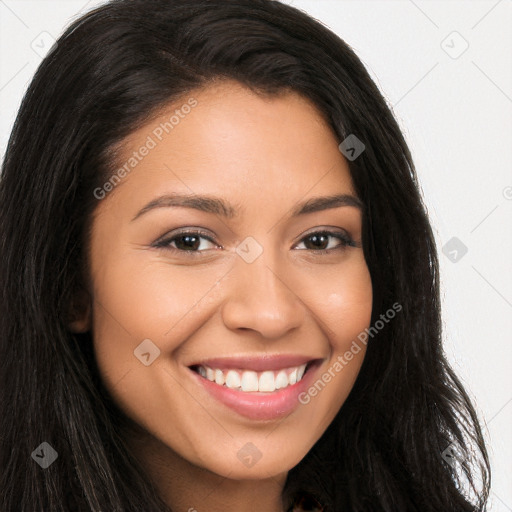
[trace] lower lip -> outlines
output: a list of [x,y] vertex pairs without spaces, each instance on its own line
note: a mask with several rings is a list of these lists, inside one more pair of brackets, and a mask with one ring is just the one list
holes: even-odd
[[275,391],[271,393],[237,391],[215,383],[203,377],[189,368],[191,372],[199,382],[214,398],[239,414],[252,420],[271,420],[281,418],[289,414],[300,405],[299,398],[300,394],[306,391],[313,380],[319,365],[315,362],[307,371],[299,382],[280,390]]

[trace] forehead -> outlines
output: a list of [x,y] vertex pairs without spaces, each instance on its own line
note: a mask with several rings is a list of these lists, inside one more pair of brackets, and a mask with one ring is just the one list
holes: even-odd
[[117,168],[125,168],[124,177],[107,200],[148,201],[159,195],[174,192],[193,194],[206,193],[231,197],[235,205],[241,206],[263,197],[267,200],[282,202],[284,197],[303,197],[309,193],[354,193],[347,162],[339,150],[336,136],[322,115],[310,101],[295,92],[284,92],[274,96],[262,96],[235,82],[226,81],[192,92],[162,109],[154,119],[135,131],[124,140],[118,152]]

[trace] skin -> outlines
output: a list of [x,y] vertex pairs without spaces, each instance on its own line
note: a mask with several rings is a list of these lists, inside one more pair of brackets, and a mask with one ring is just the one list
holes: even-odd
[[[259,511],[282,512],[281,495],[287,472],[303,458],[333,420],[353,386],[365,355],[365,347],[306,405],[300,405],[287,417],[278,420],[252,421],[216,402],[191,376],[187,364],[213,357],[276,354],[302,354],[324,359],[317,375],[326,372],[370,323],[372,303],[372,284],[361,246],[361,210],[348,205],[291,218],[290,211],[309,198],[337,194],[355,194],[346,160],[338,149],[339,142],[321,115],[309,101],[293,92],[270,98],[257,95],[236,82],[223,81],[192,93],[124,140],[120,165],[145,142],[152,131],[191,96],[199,102],[99,204],[95,212],[89,250],[89,265],[92,301],[88,312],[70,326],[75,332],[92,329],[96,358],[103,381],[120,408],[146,432],[141,438],[127,440],[143,466],[156,483],[165,501],[176,511],[251,511],[257,502]],[[172,192],[216,195],[240,209],[233,219],[184,207],[158,207],[131,221],[144,206],[159,195]],[[179,237],[170,244],[175,249],[152,247],[157,240],[181,227],[205,229],[214,242],[200,237],[199,254],[192,258]],[[350,235],[358,247],[344,246],[337,237],[329,237],[318,247],[306,236],[326,228]],[[160,349],[160,355],[147,367],[134,356],[134,349],[148,338]],[[234,249],[251,235],[264,251],[249,264]],[[263,454],[251,468],[242,464],[236,454],[249,441]],[[334,248],[329,254],[315,254],[320,248]]]

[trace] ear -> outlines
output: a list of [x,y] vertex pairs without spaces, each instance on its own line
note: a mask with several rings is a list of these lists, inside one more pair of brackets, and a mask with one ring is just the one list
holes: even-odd
[[83,289],[76,292],[72,300],[68,313],[68,329],[74,333],[85,333],[91,329],[91,298],[88,292]]

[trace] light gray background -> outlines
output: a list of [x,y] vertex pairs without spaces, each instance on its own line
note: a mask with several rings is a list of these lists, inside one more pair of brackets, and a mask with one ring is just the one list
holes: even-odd
[[[393,108],[412,151],[440,251],[446,348],[447,355],[476,402],[490,446],[493,467],[492,512],[512,511],[512,242],[511,216],[512,208],[512,0],[448,1],[416,0],[286,0],[322,21],[351,45],[362,60]],[[52,42],[71,21],[102,2],[95,0],[0,0],[0,155],[4,154],[9,134],[23,94],[40,61]],[[458,240],[449,245],[445,256],[440,250],[455,236]],[[460,242],[467,247],[468,253],[462,254]]]

